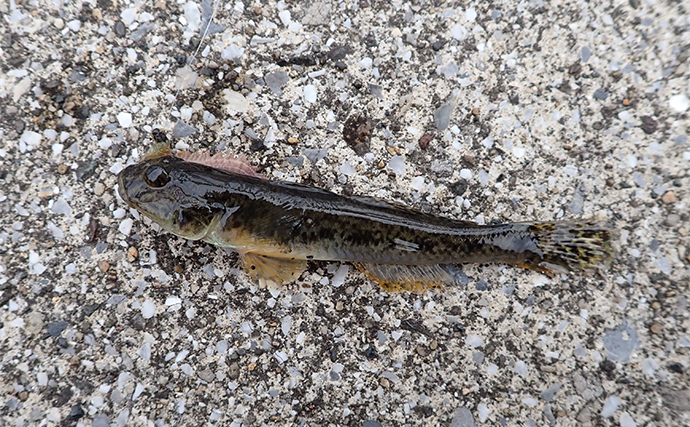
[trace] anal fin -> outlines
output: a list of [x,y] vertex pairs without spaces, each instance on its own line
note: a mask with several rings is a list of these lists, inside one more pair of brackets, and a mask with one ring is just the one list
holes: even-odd
[[249,252],[241,255],[242,261],[247,272],[254,280],[258,280],[263,285],[268,285],[272,284],[279,285],[296,280],[306,268],[306,261],[301,259],[283,258],[272,257],[255,253]]
[[431,265],[397,265],[366,263],[355,263],[355,266],[365,274],[370,279],[377,282],[382,289],[388,292],[401,292],[405,291],[417,293],[422,293],[429,289],[442,288],[455,282],[450,273],[437,264]]

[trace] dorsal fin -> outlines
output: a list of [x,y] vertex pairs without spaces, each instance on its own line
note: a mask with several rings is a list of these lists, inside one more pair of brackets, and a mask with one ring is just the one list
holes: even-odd
[[212,156],[205,152],[199,153],[193,153],[186,151],[180,151],[175,156],[186,161],[204,165],[238,174],[256,177],[259,178],[265,178],[264,176],[256,172],[255,168],[251,165],[243,155],[236,157],[232,155],[227,155],[220,153]]

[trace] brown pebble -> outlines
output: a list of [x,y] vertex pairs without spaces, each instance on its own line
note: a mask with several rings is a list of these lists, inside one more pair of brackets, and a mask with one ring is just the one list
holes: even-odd
[[429,345],[429,348],[432,350],[436,350],[438,347],[438,342],[436,340],[432,340]]
[[386,378],[380,378],[379,381],[380,386],[386,389],[387,389],[390,387],[390,383],[388,379]]
[[435,138],[433,134],[424,134],[419,140],[419,144],[422,149],[426,149],[431,141]]
[[676,202],[677,200],[675,194],[671,191],[667,191],[662,197],[662,202],[665,204],[671,204]]
[[298,143],[298,139],[294,137],[289,137],[287,141],[288,143],[292,144],[296,144]]
[[344,305],[342,301],[338,301],[336,304],[335,309],[338,311],[342,311],[344,309]]
[[385,167],[385,163],[382,161],[381,160],[378,164],[379,169],[380,168],[384,168]]
[[29,396],[28,392],[24,391],[21,391],[18,396],[21,401],[25,401],[27,400]]
[[670,292],[669,290],[666,294],[667,297],[673,297],[677,295],[676,291],[672,290]]
[[622,102],[624,106],[629,106],[630,104],[630,100],[626,98],[626,100],[625,98]]
[[134,247],[129,247],[127,255],[127,259],[129,262],[133,262],[137,260],[138,258],[138,250]]
[[62,175],[66,174],[69,170],[69,168],[68,166],[64,164],[60,164],[57,168],[57,172]]
[[110,266],[108,262],[104,260],[100,260],[99,262],[98,260],[98,267],[100,270],[100,271],[104,273],[108,271],[110,267]]
[[248,365],[248,369],[250,372],[254,370],[255,369],[257,364],[254,362],[253,362]]
[[387,146],[386,148],[389,154],[394,155],[396,155],[397,154],[395,148],[391,146]]
[[472,114],[476,116],[479,115],[480,111],[478,107],[477,109],[476,107],[472,109]]
[[657,301],[656,301],[652,303],[652,308],[656,310],[657,310],[661,308],[661,304]]
[[417,346],[416,348],[416,352],[422,357],[426,357],[429,353],[428,349],[422,346]]
[[615,180],[612,178],[607,178],[606,181],[606,185],[609,187],[613,187],[615,184]]
[[184,268],[179,264],[178,264],[174,266],[174,271],[179,274],[182,274],[184,270]]
[[661,334],[663,328],[661,324],[657,323],[655,323],[650,326],[650,331],[654,334]]

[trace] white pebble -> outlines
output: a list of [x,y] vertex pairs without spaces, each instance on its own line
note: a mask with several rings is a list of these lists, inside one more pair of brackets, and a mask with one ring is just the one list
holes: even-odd
[[291,15],[289,11],[288,10],[284,10],[278,13],[279,17],[284,26],[289,26],[291,22]]
[[621,415],[620,419],[620,423],[621,427],[636,427],[636,424],[634,420],[629,414],[628,412],[623,412]]
[[134,394],[133,392],[132,399],[133,401],[137,399],[142,393],[145,389],[145,386],[141,383],[137,383],[135,389]]
[[371,67],[373,62],[371,58],[367,57],[366,57],[362,59],[360,63],[365,68],[369,68]]
[[479,404],[478,406],[477,404],[477,409],[479,417],[482,422],[486,420],[491,412],[491,410],[487,408],[484,404]]
[[278,351],[274,353],[274,356],[278,362],[282,364],[288,360],[287,353],[283,351]]
[[172,296],[171,297],[167,297],[165,303],[166,306],[171,306],[179,304],[181,304],[182,300],[178,297]]
[[411,188],[416,191],[421,192],[425,189],[425,185],[424,178],[423,176],[420,176],[413,178],[410,183]]
[[123,10],[120,16],[125,24],[129,26],[130,25],[135,21],[136,17],[136,9],[134,8],[130,8]]
[[53,144],[51,148],[52,148],[53,154],[57,155],[61,154],[64,148],[64,146],[63,144],[55,143],[57,144]]
[[196,31],[200,28],[201,22],[201,13],[198,4],[193,2],[188,2],[183,6],[183,10],[188,23],[189,30]]
[[676,95],[672,96],[669,100],[669,105],[672,110],[678,113],[685,112],[690,106],[690,101],[685,94]]
[[621,399],[617,396],[610,396],[606,401],[602,410],[601,415],[604,418],[608,418],[612,416],[616,411],[621,403],[622,403]]
[[78,20],[72,20],[68,22],[67,25],[73,32],[78,32],[81,26],[81,22]]
[[65,200],[63,197],[59,197],[57,201],[53,204],[52,208],[52,212],[58,214],[62,214],[66,216],[70,216],[72,212],[72,210],[70,206]]
[[466,39],[468,33],[466,28],[459,24],[457,24],[451,28],[451,33],[452,37],[456,39],[461,41]]
[[401,156],[397,155],[392,157],[388,165],[391,170],[398,176],[401,176],[405,174],[405,164],[404,160]]
[[244,54],[245,50],[242,48],[234,44],[231,44],[230,46],[224,49],[221,53],[221,58],[227,60],[231,60],[240,57]]
[[112,173],[116,175],[121,171],[124,169],[124,165],[121,164],[123,163],[117,162],[111,166],[109,170]]
[[568,165],[563,168],[563,172],[567,175],[569,176],[573,176],[577,175],[578,171],[578,169],[576,166],[572,165]]
[[121,127],[125,128],[129,128],[132,124],[132,117],[131,113],[126,112],[122,112],[117,115],[117,119]]
[[141,307],[141,311],[142,315],[145,319],[149,319],[153,317],[155,313],[155,303],[151,300],[149,299],[144,302]]
[[513,148],[513,154],[518,158],[522,158],[525,154],[525,149],[522,147],[517,147],[517,146]]
[[466,345],[471,346],[469,347],[477,348],[483,345],[483,338],[477,335],[468,335],[465,340]]
[[248,321],[244,322],[240,325],[240,331],[244,333],[248,333],[252,332],[254,328],[253,327],[252,322]]
[[43,387],[48,385],[48,377],[46,373],[44,372],[39,372],[37,375],[37,379],[38,385]]
[[133,224],[133,220],[130,218],[128,218],[123,220],[120,224],[118,228],[119,232],[125,235],[129,235],[131,231]]
[[528,397],[529,398],[524,398],[522,401],[525,405],[530,406],[535,406],[537,403],[535,399],[534,398]]
[[461,169],[460,173],[460,177],[467,180],[472,179],[473,175],[471,170],[469,169]]
[[104,149],[104,150],[110,148],[112,145],[112,140],[109,138],[105,137],[100,140],[99,140],[98,144],[99,148]]
[[349,271],[349,266],[345,264],[342,264],[334,274],[332,282],[332,286],[337,287],[342,286]]
[[470,22],[472,22],[476,20],[477,14],[476,10],[473,8],[468,8],[466,11],[465,16],[466,14],[466,19]]
[[350,176],[356,173],[356,170],[349,161],[340,166],[340,172],[347,176]]
[[119,219],[124,218],[126,214],[126,210],[122,208],[118,208],[113,212],[113,216],[115,219]]
[[527,376],[528,372],[527,367],[524,361],[517,361],[514,368],[515,372],[524,377]]
[[24,131],[21,136],[20,140],[25,143],[31,147],[30,149],[39,145],[42,138],[42,135],[36,132],[30,131]]
[[229,89],[225,89],[223,92],[223,96],[226,102],[225,107],[232,113],[240,112],[241,113],[246,111],[248,105],[248,101],[246,99],[243,95],[239,93]]
[[304,97],[307,102],[311,103],[315,103],[317,98],[317,91],[315,86],[310,84],[305,86],[304,91]]

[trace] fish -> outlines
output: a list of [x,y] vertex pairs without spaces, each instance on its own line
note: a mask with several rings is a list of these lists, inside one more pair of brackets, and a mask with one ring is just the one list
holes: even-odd
[[244,269],[253,279],[266,284],[279,285],[297,280],[306,268],[309,261],[335,261],[351,263],[387,292],[419,292],[452,285],[456,280],[451,266],[468,263],[505,263],[551,275],[566,272],[584,272],[605,268],[612,261],[614,229],[605,221],[597,219],[523,222],[483,225],[422,212],[402,205],[364,196],[346,196],[312,186],[269,179],[260,174],[244,159],[231,156],[183,152],[174,154],[162,143],[139,162],[127,166],[118,174],[118,192],[122,200],[172,234],[191,240],[198,240],[239,252]]

